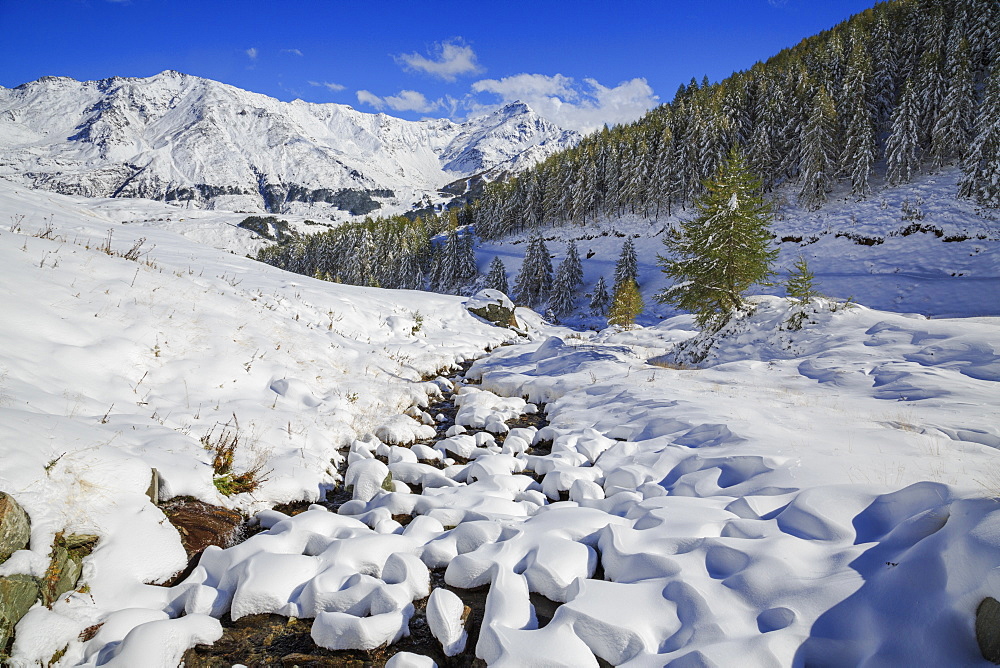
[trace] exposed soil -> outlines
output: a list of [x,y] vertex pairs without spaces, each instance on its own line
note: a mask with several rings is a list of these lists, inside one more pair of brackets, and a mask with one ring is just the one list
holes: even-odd
[[165,584],[171,586],[180,582],[193,571],[202,552],[210,545],[216,545],[224,548],[244,540],[247,536],[240,534],[245,519],[239,512],[213,505],[188,497],[177,497],[161,504],[160,508],[179,532],[184,549],[189,559],[188,566]]

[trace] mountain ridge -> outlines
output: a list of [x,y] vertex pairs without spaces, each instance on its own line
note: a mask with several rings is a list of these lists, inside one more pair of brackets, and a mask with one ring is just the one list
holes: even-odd
[[341,212],[366,213],[382,206],[401,208],[416,200],[438,197],[439,188],[456,180],[484,173],[491,175],[523,169],[556,150],[576,143],[580,134],[558,128],[519,101],[459,124],[447,119],[409,121],[382,114],[370,114],[336,103],[287,102],[211,80],[168,70],[147,78],[116,77],[82,82],[66,77],[46,77],[11,88],[0,88],[0,175],[29,186],[75,195],[115,197],[145,197],[206,208],[328,215],[334,219]]

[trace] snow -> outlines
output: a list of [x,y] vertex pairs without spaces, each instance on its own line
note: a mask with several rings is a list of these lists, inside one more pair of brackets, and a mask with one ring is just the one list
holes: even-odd
[[439,187],[478,175],[521,170],[579,140],[580,134],[554,126],[520,102],[459,124],[440,118],[415,122],[358,111],[346,105],[285,102],[206,79],[169,71],[147,78],[120,78],[80,82],[67,78],[48,77],[0,92],[0,175],[24,184],[70,194],[104,197],[145,197],[162,200],[170,193],[210,188],[189,202],[182,195],[174,201],[179,205],[232,211],[261,212],[270,210],[262,192],[280,193],[281,214],[342,222],[350,213],[324,201],[284,201],[289,188],[335,192],[341,189],[394,191],[389,198],[376,194],[380,215],[408,209],[414,201],[440,201]]
[[[1000,324],[995,303],[996,252],[992,238],[947,243],[926,232],[890,238],[926,271],[960,261],[976,278],[929,277],[926,308],[906,297],[894,272],[871,272],[862,306],[822,298],[805,305],[763,294],[715,336],[696,334],[689,314],[648,320],[638,329],[582,332],[546,324],[528,310],[517,310],[528,336],[491,326],[465,311],[462,298],[338,285],[282,273],[158,227],[139,228],[79,199],[30,191],[0,181],[0,218],[25,213],[20,233],[0,226],[0,339],[0,485],[25,507],[34,523],[30,549],[13,555],[0,572],[44,572],[55,531],[95,533],[101,541],[85,562],[82,586],[47,608],[36,606],[17,626],[13,665],[45,662],[66,647],[58,665],[176,665],[186,648],[221,636],[220,618],[273,613],[312,619],[312,638],[322,647],[365,649],[399,641],[425,598],[429,628],[450,656],[467,640],[461,591],[489,586],[475,654],[491,665],[799,665],[982,665],[972,628],[978,602],[1000,590],[1000,391]],[[154,467],[163,479],[162,495],[186,494],[255,515],[263,530],[232,548],[207,547],[194,571],[174,587],[158,586],[186,563],[178,533],[144,494]],[[858,257],[884,269],[892,258],[881,245],[861,247],[829,232],[811,245],[823,291],[858,280]],[[216,488],[203,437],[227,429],[241,434],[235,470],[261,462],[269,477],[254,493],[225,497]],[[292,517],[268,508],[296,498],[314,502],[342,484],[353,485],[353,498],[334,512],[319,503]],[[432,429],[432,400],[452,391],[460,428],[412,445]],[[960,203],[934,202],[949,233],[988,224]],[[113,250],[127,249],[141,234],[154,249],[138,263],[97,249],[111,227]],[[449,364],[475,358],[464,380],[435,378]],[[420,337],[398,322],[417,309],[425,317]],[[392,665],[433,665],[429,658],[399,653]],[[535,607],[541,595],[555,607],[550,619]],[[637,243],[641,270],[653,244]],[[93,639],[80,640],[81,630],[103,622]],[[52,234],[32,236],[52,214]],[[789,321],[798,310],[806,314],[800,330]],[[544,416],[534,427],[514,421]],[[930,177],[912,188],[937,188]]]

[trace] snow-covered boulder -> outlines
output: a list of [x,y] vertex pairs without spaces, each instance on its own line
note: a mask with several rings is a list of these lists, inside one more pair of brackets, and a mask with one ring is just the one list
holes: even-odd
[[427,604],[426,614],[429,626],[434,637],[442,644],[442,648],[446,656],[455,656],[464,650],[468,635],[464,627],[465,607],[461,599],[454,593],[445,589],[437,588],[432,592]]
[[519,327],[515,314],[515,304],[502,292],[490,289],[485,289],[477,293],[466,302],[466,307],[471,313],[499,326],[515,328]]

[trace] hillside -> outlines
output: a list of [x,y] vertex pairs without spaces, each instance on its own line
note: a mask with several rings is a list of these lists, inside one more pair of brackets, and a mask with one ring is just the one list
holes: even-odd
[[47,77],[10,89],[0,88],[0,175],[33,187],[92,197],[134,197],[161,200],[192,207],[254,212],[265,211],[343,219],[351,214],[404,209],[427,196],[440,201],[438,189],[454,181],[480,174],[520,170],[579,139],[578,134],[557,128],[518,102],[460,124],[445,119],[411,122],[380,114],[361,113],[346,105],[285,102],[198,77],[169,71],[147,78],[119,78],[82,82],[62,77]]
[[[462,298],[340,285],[285,273],[186,239],[173,231],[116,222],[126,201],[94,202],[0,184],[0,273],[6,317],[0,320],[0,487],[24,506],[32,522],[31,543],[0,565],[0,576],[44,577],[58,536],[97,536],[78,583],[50,605],[35,605],[15,628],[12,665],[159,665],[339,660],[373,655],[407,665],[485,660],[489,665],[663,665],[672,661],[766,666],[804,662],[981,665],[974,628],[977,605],[1000,587],[997,488],[998,318],[935,319],[814,301],[802,330],[787,326],[795,305],[765,296],[711,340],[700,368],[677,365],[676,347],[695,335],[690,316],[680,315],[639,330],[585,333],[548,326],[526,309],[518,312],[528,336],[488,325],[465,312]],[[252,513],[295,498],[317,503],[298,515],[264,509],[252,522],[264,531],[228,549],[208,547],[196,568],[169,586],[155,586],[184,567],[183,535],[145,495],[153,467],[160,473],[159,501],[184,495]],[[209,450],[224,433],[241,435],[233,472],[260,466],[260,488],[226,497]],[[477,356],[465,377],[434,378],[436,370]],[[872,294],[893,294],[891,273],[871,276]],[[241,646],[238,635],[256,627],[272,639]]]

